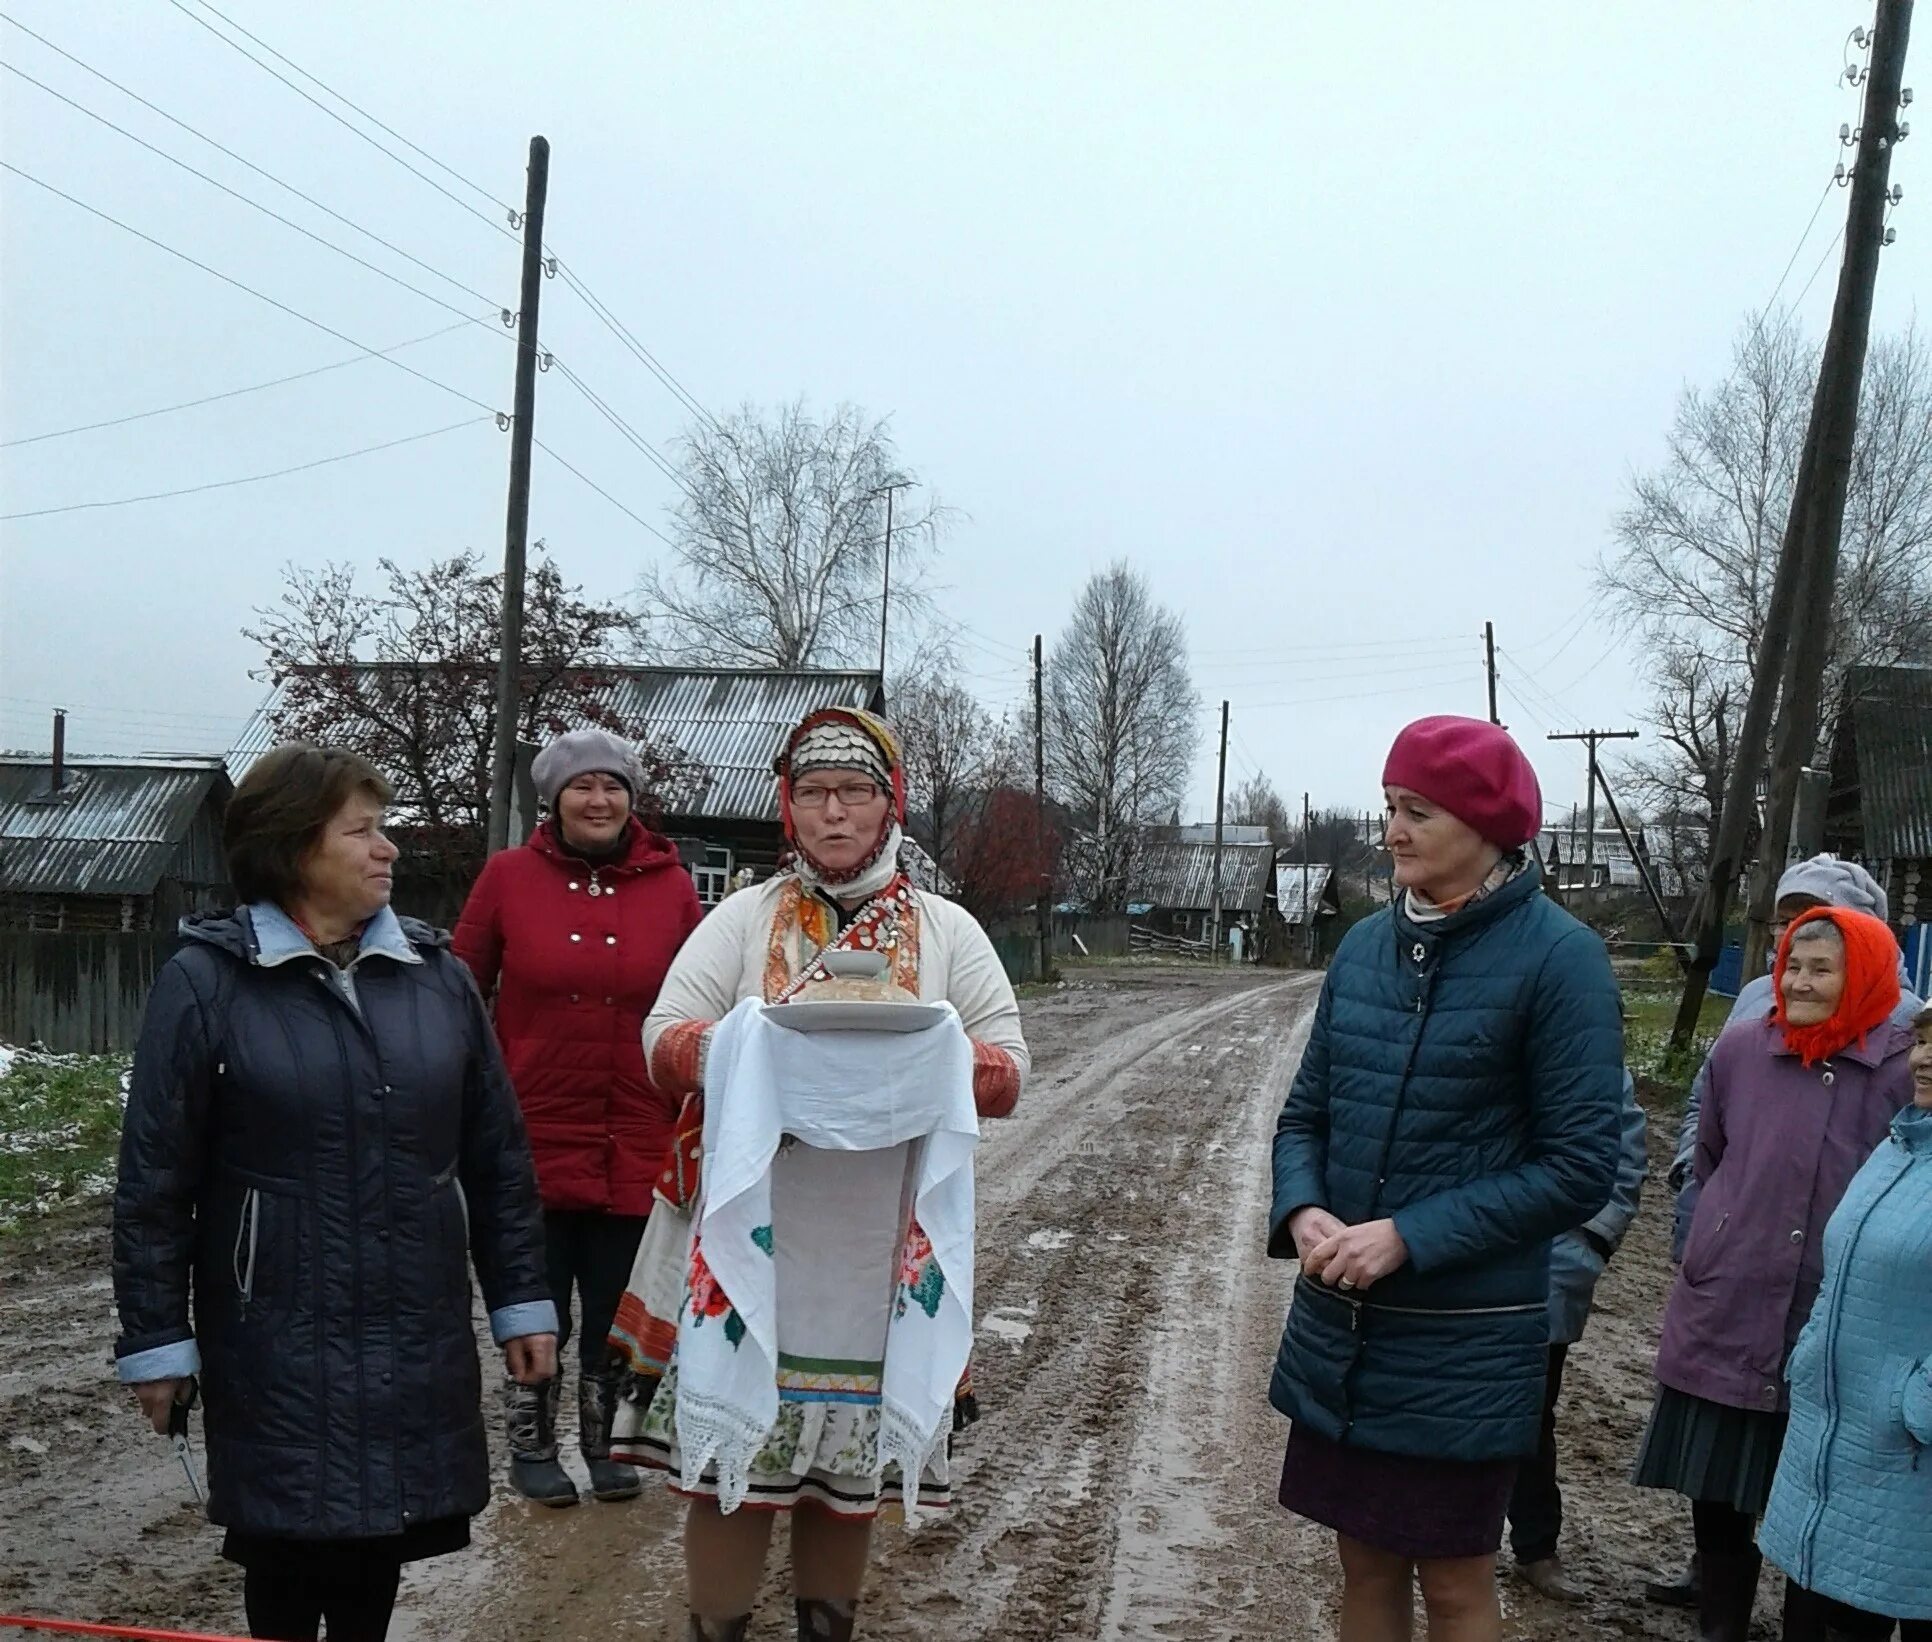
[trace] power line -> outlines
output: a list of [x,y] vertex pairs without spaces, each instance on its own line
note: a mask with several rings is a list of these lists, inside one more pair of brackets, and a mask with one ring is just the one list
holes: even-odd
[[[284,85],[380,153],[399,165],[454,204],[506,237],[515,240],[516,236],[504,223],[500,223],[461,199],[446,188],[309,93],[269,64],[264,62],[237,41],[224,34],[194,12],[181,0],[167,1],[185,16]],[[241,33],[248,33],[237,25],[229,23]],[[265,51],[274,49],[264,46]],[[208,10],[215,11],[211,5]]]
[[1793,304],[1794,309],[1801,304],[1834,252],[1842,241],[1844,236],[1844,230],[1842,226],[1828,246]]
[[[1518,670],[1517,675],[1522,684],[1534,689],[1544,706],[1561,718],[1575,718],[1574,709],[1545,686],[1529,666],[1512,653],[1499,648],[1499,655],[1510,663]],[[1514,692],[1520,701],[1521,692]]]
[[1337,695],[1259,703],[1236,703],[1243,711],[1250,712],[1375,699],[1391,695],[1412,693],[1418,690],[1439,688],[1444,681],[1419,681],[1385,690],[1346,693]]
[[16,711],[22,709],[64,710],[108,717],[161,721],[176,721],[203,728],[218,725],[245,724],[252,714],[244,713],[236,715],[180,713],[161,709],[116,708],[69,698],[58,699],[0,696],[0,711]]
[[676,547],[671,539],[558,453],[539,438],[533,440],[535,446],[647,531],[669,546]]
[[718,431],[723,431],[717,420],[630,331],[561,258],[555,258],[557,270],[566,285],[582,298],[595,316],[624,344],[692,414]]
[[501,304],[332,208],[196,128],[6,14],[0,12],[0,19],[163,119],[314,208],[359,233],[389,251],[491,307],[493,312],[501,308]]
[[465,325],[455,324],[371,354],[366,353],[301,372],[196,399],[83,425],[0,442],[0,449],[7,449],[110,428],[191,409],[301,381],[365,362],[370,357],[384,357],[464,329]]
[[339,331],[271,297],[83,201],[2,158],[0,167],[102,220],[278,310],[406,373],[506,422],[508,418],[493,407]]
[[263,482],[415,443],[491,420],[487,416],[467,419],[449,425],[268,472],[143,495],[1,514],[0,521],[26,520],[83,511],[112,508],[191,495]]
[[[1428,671],[1439,671],[1453,664],[1459,665],[1467,646],[1459,645],[1432,651],[1423,648],[1415,653],[1436,655],[1437,659],[1416,665],[1397,667],[1377,667],[1367,672],[1324,675],[1320,682],[1363,677],[1397,676]],[[1259,669],[1318,667],[1325,668],[1335,664],[1332,659],[1318,658],[1305,661],[1262,662],[1210,665],[1195,669],[1204,673],[1252,672]],[[1369,656],[1343,659],[1372,660]],[[1249,682],[1270,682],[1266,678]]]
[[[444,301],[253,199],[142,138],[104,116],[57,91],[11,64],[0,60],[1,67],[59,101],[222,192],[310,240],[420,298],[498,334],[507,334]],[[488,303],[491,299],[479,292],[469,293]]]
[[518,214],[513,207],[458,172],[436,156],[389,126],[235,21],[206,0],[201,0],[203,7],[223,22],[388,135],[428,161],[439,169],[512,217]]
[[604,400],[564,361],[552,355],[551,362],[570,384],[622,435],[688,496],[697,499],[675,467]]

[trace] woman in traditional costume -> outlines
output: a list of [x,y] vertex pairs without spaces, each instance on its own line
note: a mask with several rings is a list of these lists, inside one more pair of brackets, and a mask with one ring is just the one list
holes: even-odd
[[[896,1429],[893,1367],[962,1363],[970,1342],[971,1148],[978,1118],[1011,1112],[1029,1062],[1012,987],[983,928],[960,907],[912,886],[898,864],[906,802],[898,742],[874,715],[833,708],[809,715],[789,737],[777,763],[781,816],[792,853],[774,879],[730,897],[710,915],[677,957],[643,1033],[654,1084],[686,1097],[650,1227],[611,1338],[629,1366],[612,1454],[667,1474],[691,1501],[685,1538],[692,1639],[744,1638],[778,1514],[789,1515],[798,1633],[802,1639],[850,1639],[879,1508],[897,1501],[909,1516],[950,1504],[947,1436],[974,1416],[968,1380],[951,1366],[938,1396],[954,1405],[936,1442],[923,1430],[913,1459]],[[747,1140],[747,1109],[768,1092],[747,1069],[759,1058],[759,1011],[738,1008],[748,999],[772,1006],[840,996],[839,974],[866,967],[871,954],[880,996],[947,1006],[953,1019],[919,1034],[780,1034],[762,1047],[782,1082],[787,1066],[877,1068],[815,1096],[850,1131],[834,1146],[785,1117],[786,1133]],[[762,1306],[775,1299],[775,1418],[747,1453],[734,1454],[717,1384],[759,1357]],[[715,1239],[702,1179],[724,1160],[769,1200],[769,1219],[727,1245]],[[759,1266],[738,1244],[763,1251],[775,1295],[753,1296]],[[956,1106],[909,1118],[911,1106],[939,1101],[950,1082]],[[701,1353],[715,1351],[704,1371],[705,1420],[695,1419]],[[941,1347],[923,1345],[922,1322],[947,1335]],[[701,1425],[706,1453],[686,1451]]]

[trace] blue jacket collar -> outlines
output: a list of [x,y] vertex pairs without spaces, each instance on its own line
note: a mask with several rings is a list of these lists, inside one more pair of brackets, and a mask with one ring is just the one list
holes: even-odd
[[[315,948],[293,919],[274,902],[251,903],[247,910],[253,937],[252,961],[259,967],[273,967],[304,956],[318,956]],[[419,964],[423,961],[405,933],[394,909],[384,906],[364,927],[357,961],[375,955],[408,964]]]
[[1911,1152],[1932,1152],[1932,1110],[1921,1109],[1915,1105],[1906,1107],[1894,1120],[1891,1130],[1898,1142]]

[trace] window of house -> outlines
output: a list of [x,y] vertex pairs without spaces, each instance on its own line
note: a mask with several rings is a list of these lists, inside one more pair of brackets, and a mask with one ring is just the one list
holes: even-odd
[[708,908],[720,904],[729,893],[733,862],[732,851],[723,847],[707,847],[704,863],[692,865],[691,871],[700,903]]

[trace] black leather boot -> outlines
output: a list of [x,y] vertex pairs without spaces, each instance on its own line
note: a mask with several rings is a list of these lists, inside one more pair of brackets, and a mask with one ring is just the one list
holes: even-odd
[[1701,1556],[1700,1642],[1748,1642],[1762,1561],[1760,1553],[1754,1548],[1742,1553],[1706,1553]]
[[723,1621],[707,1621],[692,1612],[689,1623],[688,1642],[742,1642],[748,1635],[751,1618],[750,1614]]
[[851,1642],[854,1632],[857,1602],[822,1599],[795,1599],[798,1642]]

